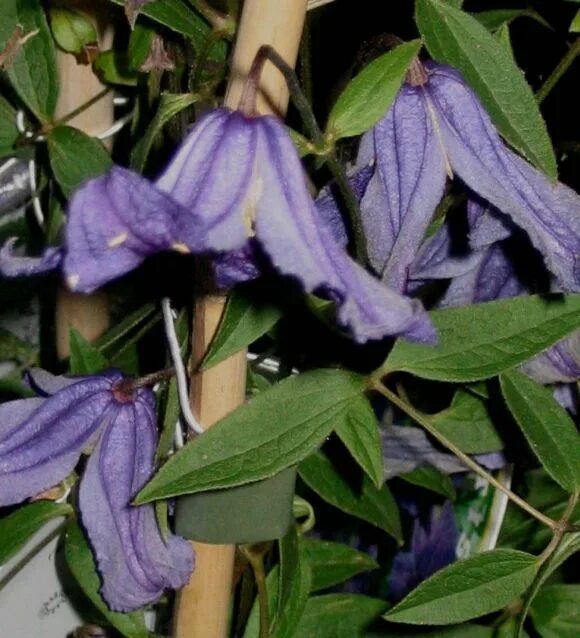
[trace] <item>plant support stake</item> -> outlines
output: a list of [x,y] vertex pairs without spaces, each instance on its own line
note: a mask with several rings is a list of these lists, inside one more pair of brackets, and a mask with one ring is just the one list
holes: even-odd
[[[174,617],[174,634],[176,638],[225,638],[227,634],[235,549],[234,545],[213,545],[195,542],[196,565],[191,581],[178,595]],[[257,52],[262,45],[270,44],[292,67],[296,62],[307,6],[307,0],[245,0],[238,31],[225,103],[230,109],[238,107],[248,73]],[[191,400],[193,412],[203,428],[207,429],[243,402],[245,397],[246,353],[242,351],[208,370],[193,374],[191,385]],[[201,360],[218,327],[226,301],[226,296],[210,294],[199,298],[196,303],[192,341],[191,371],[196,371]],[[273,65],[267,65],[261,77],[257,98],[257,111],[261,114],[271,113],[284,117],[288,102],[288,90],[284,78]]]

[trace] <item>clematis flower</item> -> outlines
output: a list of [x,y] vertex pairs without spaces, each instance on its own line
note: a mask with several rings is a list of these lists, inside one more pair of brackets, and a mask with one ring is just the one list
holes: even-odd
[[446,502],[437,516],[433,509],[428,525],[424,527],[417,518],[415,521],[409,551],[399,552],[394,558],[389,581],[389,597],[393,603],[401,600],[420,583],[427,578],[456,560],[456,549],[459,538],[459,531],[456,524],[452,507],[450,502]]
[[0,405],[0,505],[14,504],[36,495],[66,478],[75,467],[81,454],[93,450],[80,486],[80,502],[81,518],[94,551],[103,584],[102,596],[112,610],[129,611],[155,601],[167,587],[179,588],[186,583],[193,568],[193,557],[190,544],[175,535],[163,540],[157,525],[153,505],[131,506],[132,499],[152,474],[156,439],[154,394],[148,389],[127,390],[121,372],[109,371],[92,377],[67,379],[41,371],[32,375],[31,384],[43,397],[13,401]]
[[580,290],[580,196],[561,183],[552,183],[541,173],[509,149],[502,141],[477,97],[454,69],[434,63],[426,63],[420,78],[404,85],[386,116],[363,137],[357,161],[358,168],[374,164],[375,169],[365,188],[361,201],[364,231],[368,239],[371,264],[383,281],[399,291],[405,291],[409,270],[416,257],[435,209],[442,196],[447,177],[458,176],[468,189],[471,197],[480,199],[491,212],[482,227],[472,220],[471,247],[481,247],[508,235],[510,223],[523,229],[563,291]]
[[339,322],[351,330],[355,339],[360,342],[392,335],[402,335],[409,339],[430,342],[435,338],[434,330],[420,302],[404,297],[384,286],[349,257],[325,221],[320,219],[308,191],[302,166],[292,142],[281,123],[274,116],[248,117],[240,112],[221,108],[210,113],[194,127],[162,174],[153,183],[126,169],[115,167],[105,175],[89,181],[75,193],[70,203],[66,228],[63,266],[69,287],[86,293],[136,267],[149,255],[164,250],[211,254],[217,258],[219,281],[229,284],[255,277],[265,267],[272,266],[282,274],[298,279],[307,292],[323,292],[337,303]]

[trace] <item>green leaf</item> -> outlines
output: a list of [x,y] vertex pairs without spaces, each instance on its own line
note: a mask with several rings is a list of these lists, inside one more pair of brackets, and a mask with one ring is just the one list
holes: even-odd
[[533,580],[537,570],[537,559],[532,555],[513,550],[498,549],[493,551],[481,553],[457,562],[441,570],[423,582],[404,599],[384,616],[386,620],[399,623],[441,625],[463,622],[503,608],[526,590]]
[[[375,487],[366,475],[362,474],[362,480],[348,482],[338,471],[324,453],[318,452],[305,459],[299,466],[299,474],[302,480],[313,490],[326,501],[345,512],[370,523],[383,530],[392,536],[398,541],[402,541],[402,533],[399,512],[393,497],[386,485],[379,489]],[[358,477],[350,476],[351,480]]]
[[557,179],[557,168],[554,154],[546,128],[533,93],[523,75],[506,49],[477,19],[462,11],[449,6],[439,0],[418,0],[416,4],[416,22],[431,55],[438,61],[456,67],[476,92],[498,129],[509,142],[535,165],[544,171],[553,179]]
[[11,150],[19,135],[15,122],[16,111],[8,101],[4,97],[0,96],[0,155],[3,155],[5,151]]
[[369,635],[365,630],[384,613],[388,605],[385,601],[361,595],[347,594],[330,594],[311,598],[308,602],[301,620],[295,630],[293,638],[358,638]]
[[206,369],[214,365],[245,348],[268,331],[278,322],[282,315],[281,310],[275,305],[250,298],[238,290],[234,290],[229,297],[216,336],[212,341],[202,363],[202,368]]
[[33,535],[52,519],[71,514],[73,510],[68,504],[60,504],[50,501],[39,501],[23,506],[0,520],[0,565],[4,564],[22,548]]
[[92,22],[84,15],[78,11],[57,7],[51,7],[49,10],[50,22],[54,38],[59,47],[65,51],[75,54],[79,54],[83,52],[86,46],[97,43],[98,37],[96,30]]
[[534,20],[551,30],[551,26],[536,10],[529,9],[500,9],[484,11],[472,14],[480,23],[490,31],[495,31],[504,25],[508,24],[521,17],[527,17]]
[[572,585],[560,584],[546,587],[539,592],[531,606],[531,614],[534,625],[539,634],[544,638],[577,638],[580,625],[580,585]]
[[101,371],[109,367],[109,363],[97,348],[86,340],[76,329],[71,327],[69,332],[70,356],[70,372],[74,375],[82,375],[93,374]]
[[12,333],[0,327],[0,361],[15,360],[30,365],[34,364],[38,360],[38,355],[35,348]]
[[326,369],[313,371],[287,379],[260,394],[227,416],[209,430],[178,451],[160,470],[150,483],[143,488],[135,501],[141,503],[171,496],[245,484],[278,474],[282,470],[299,462],[319,446],[337,424],[346,417],[351,404],[363,391],[365,381],[363,377],[337,370]]
[[397,94],[403,82],[409,66],[418,54],[421,46],[420,41],[415,40],[400,46],[376,59],[366,67],[349,83],[336,102],[329,116],[327,132],[334,139],[358,135],[372,127],[389,109]]
[[107,171],[112,165],[112,160],[102,144],[79,130],[68,126],[58,126],[50,131],[47,138],[50,161],[53,172],[64,194],[68,197],[84,182]]
[[25,43],[19,47],[11,64],[7,65],[7,75],[11,84],[22,100],[41,121],[47,121],[53,115],[58,95],[58,79],[54,44],[40,0],[3,0],[0,4],[0,51],[4,51],[19,27],[23,38],[27,38]]
[[[157,322],[161,321],[161,313],[153,303],[147,303],[131,313],[95,341],[94,345],[104,354],[111,357],[114,355],[114,348],[120,341],[123,342],[129,338],[129,334],[133,332],[148,319],[148,323]],[[140,328],[137,332],[142,332]]]
[[143,136],[136,144],[131,153],[131,167],[138,171],[143,171],[152,146],[156,138],[168,122],[179,113],[196,102],[199,98],[197,95],[189,93],[185,94],[177,94],[163,93],[161,96],[159,106],[157,111],[146,130]]
[[486,401],[466,390],[458,389],[449,408],[431,417],[431,422],[434,427],[463,451],[469,454],[480,454],[499,450],[503,448],[503,443],[494,426],[488,410]]
[[510,370],[500,376],[501,389],[508,406],[534,452],[550,476],[568,492],[575,493],[580,490],[580,437],[574,423],[564,408],[557,403],[550,389],[545,388],[517,370]]
[[100,52],[93,64],[93,69],[102,82],[115,85],[128,86],[136,86],[138,82],[139,73],[130,67],[128,58],[125,52],[113,50]]
[[401,339],[397,341],[382,369],[384,373],[396,371],[405,371],[426,379],[460,382],[476,381],[494,376],[521,363],[544,350],[577,327],[580,321],[580,294],[567,295],[527,296],[489,302],[470,306],[433,311],[429,314],[438,332],[438,344],[434,346],[411,343]]
[[303,541],[304,549],[308,557],[312,570],[311,592],[326,589],[342,582],[362,572],[378,569],[378,563],[366,553],[361,552],[341,543],[310,538],[305,538]]
[[[188,37],[197,51],[201,50],[206,40],[211,34],[211,27],[200,15],[195,12],[191,6],[181,0],[157,0],[142,6],[139,11],[139,16],[146,16],[176,32]],[[123,6],[126,0],[110,0],[116,4]],[[218,43],[214,49],[225,49],[225,43]]]
[[65,538],[65,547],[64,551],[67,565],[83,591],[105,618],[122,634],[128,638],[148,638],[149,633],[146,627],[143,612],[120,613],[111,611],[102,599],[99,593],[101,585],[99,577],[91,550],[78,524],[74,522],[69,525]]
[[456,497],[456,490],[450,477],[433,467],[428,466],[419,467],[410,472],[400,475],[400,478],[409,483],[432,491],[442,495],[448,499],[454,501]]
[[270,634],[272,638],[292,638],[296,627],[303,613],[311,588],[311,570],[307,556],[302,546],[301,538],[298,534],[296,527],[292,527],[288,533],[279,541],[280,555],[280,570],[277,611],[273,620]]
[[575,15],[570,26],[569,31],[572,33],[580,33],[580,10],[578,10],[578,11]]
[[353,457],[377,487],[380,488],[384,481],[384,462],[377,418],[366,397],[362,396],[353,402],[345,418],[335,429],[336,433],[347,448]]
[[144,24],[139,21],[131,32],[127,49],[127,54],[129,67],[134,70],[139,70],[148,57],[151,50],[151,46],[155,35],[155,30]]

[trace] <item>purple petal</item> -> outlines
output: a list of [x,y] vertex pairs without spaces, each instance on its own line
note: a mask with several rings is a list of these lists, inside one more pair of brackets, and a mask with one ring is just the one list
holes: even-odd
[[81,453],[92,441],[99,427],[107,420],[112,400],[111,388],[112,380],[106,377],[88,377],[64,388],[52,397],[45,399],[27,399],[3,404],[0,409],[0,478],[2,485],[0,492],[0,506],[19,502],[59,483],[73,470]]
[[410,279],[423,281],[437,279],[452,279],[466,274],[478,265],[481,257],[479,253],[464,247],[455,247],[451,229],[449,223],[445,223],[437,232],[425,241],[419,250],[410,270]]
[[111,609],[124,612],[133,610],[156,601],[166,588],[179,588],[187,583],[193,568],[192,545],[183,539],[171,535],[166,542],[160,534],[153,505],[132,506],[131,501],[153,474],[155,449],[157,440],[154,396],[152,391],[141,389],[133,401],[117,404],[87,465],[86,471],[81,483],[79,498],[82,520],[96,556],[98,568],[103,582],[101,593]]
[[458,276],[453,279],[439,304],[441,308],[466,305],[516,296],[524,292],[524,286],[516,274],[511,263],[505,254],[500,245],[494,245],[486,250],[478,252],[476,266],[466,273]]
[[263,186],[263,193],[258,202],[255,225],[257,237],[275,267],[282,273],[296,277],[307,291],[326,290],[337,300],[339,323],[349,327],[358,343],[391,335],[401,335],[413,340],[432,342],[435,338],[434,330],[427,315],[419,302],[401,296],[376,280],[350,258],[334,240],[328,226],[318,219],[314,204],[307,191],[302,166],[291,141],[283,127],[274,117],[264,117],[254,120],[259,132],[256,172]]
[[497,211],[481,200],[470,197],[467,204],[469,225],[469,241],[471,248],[477,250],[485,248],[492,244],[508,238],[512,234],[513,227],[508,218]]
[[564,383],[574,382],[580,379],[580,329],[570,336],[560,341],[546,351],[538,355],[522,365],[522,371],[539,383],[543,384]]
[[47,273],[58,268],[62,260],[62,252],[60,248],[54,247],[50,247],[46,248],[40,257],[33,257],[19,256],[14,253],[14,247],[18,238],[9,238],[0,250],[0,273],[6,277],[23,277]]
[[449,68],[432,65],[427,89],[435,109],[446,151],[454,171],[470,188],[497,209],[511,218],[514,223],[526,231],[532,243],[542,254],[548,268],[556,277],[564,290],[580,290],[580,196],[561,183],[552,183],[540,172],[507,148],[501,140],[485,111],[474,94],[455,71]]
[[421,525],[419,520],[415,520],[410,550],[406,552],[399,552],[394,559],[389,581],[389,598],[394,602],[398,602],[424,580],[456,560],[456,549],[459,538],[459,531],[456,524],[453,508],[450,502],[446,502],[438,515],[432,510],[429,524],[426,528]]
[[213,260],[214,277],[216,285],[221,289],[228,289],[236,284],[255,279],[261,274],[256,253],[256,244],[254,240],[250,240],[240,249],[219,255]]
[[64,261],[64,268],[69,288],[83,292],[90,292],[107,282],[132,270],[142,263],[147,256],[161,251],[173,249],[187,252],[198,247],[189,230],[186,247],[180,228],[191,215],[167,195],[154,187],[149,181],[133,172],[120,167],[114,167],[106,174],[89,181],[73,194],[69,207],[66,229],[66,253]]
[[[335,241],[341,246],[346,247],[349,240],[343,216],[339,206],[341,200],[341,196],[338,187],[333,182],[331,184],[323,188],[315,201],[316,207],[320,218],[328,227]],[[350,171],[348,177],[349,185],[355,198],[360,201],[366,191],[369,182],[374,172],[374,164],[370,165],[366,164],[359,168],[356,167]]]
[[[256,200],[259,196],[262,185],[253,177],[256,142],[256,130],[243,114],[222,108],[214,111],[198,122],[184,141],[163,173],[156,181],[157,187],[168,194],[186,209],[195,212],[206,234],[204,245],[206,250],[226,251],[241,248],[248,238],[248,231]],[[189,238],[184,237],[183,241],[190,246]]]
[[26,379],[30,388],[38,394],[45,396],[50,396],[71,385],[77,383],[81,380],[79,377],[68,377],[60,375],[54,375],[43,369],[39,368],[32,368],[27,372]]
[[577,384],[558,384],[554,386],[553,394],[556,400],[561,406],[575,416],[579,413],[580,403],[580,390]]
[[436,207],[443,194],[446,178],[445,160],[424,93],[422,88],[403,87],[387,115],[373,128],[377,168],[361,202],[362,221],[367,239],[370,263],[385,283],[401,293],[405,290],[409,268],[416,255]]

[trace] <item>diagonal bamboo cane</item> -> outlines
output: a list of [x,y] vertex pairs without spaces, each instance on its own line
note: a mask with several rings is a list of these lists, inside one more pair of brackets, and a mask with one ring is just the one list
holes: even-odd
[[[71,292],[63,286],[59,287],[56,304],[56,345],[59,358],[65,358],[69,353],[69,327],[74,327],[89,341],[97,338],[105,331],[109,324],[109,316],[107,299],[105,293],[99,292],[89,295],[84,295]],[[57,60],[60,82],[60,91],[55,113],[56,119],[66,115],[101,92],[104,87],[92,70],[91,65],[80,64],[74,56],[58,49]],[[83,111],[67,123],[89,134],[97,134],[107,130],[113,124],[113,93],[108,93],[89,108]],[[105,11],[100,6],[97,11],[95,3],[87,0],[63,0],[54,3],[62,7],[79,8],[84,14],[93,19],[99,35],[100,48],[106,48],[112,44],[112,30]]]
[[[228,627],[235,545],[212,545],[195,542],[196,568],[190,582],[178,595],[174,619],[174,634],[176,638],[226,638]],[[237,108],[248,72],[259,48],[266,43],[272,45],[288,64],[295,66],[308,0],[245,0],[233,57],[231,76],[225,102],[231,108]],[[206,371],[198,372],[192,376],[191,397],[192,408],[198,419],[206,429],[244,402],[246,365],[245,352],[241,352]],[[193,334],[191,369],[195,371],[221,320],[226,299],[220,295],[204,295],[196,303]],[[273,113],[283,118],[288,104],[288,91],[283,77],[275,67],[268,65],[262,74],[256,109],[262,114]]]

